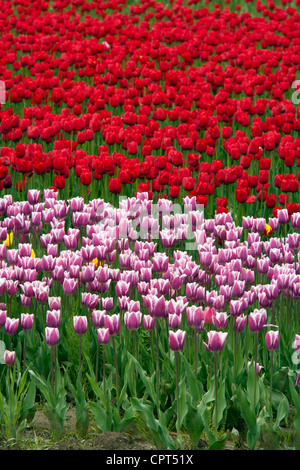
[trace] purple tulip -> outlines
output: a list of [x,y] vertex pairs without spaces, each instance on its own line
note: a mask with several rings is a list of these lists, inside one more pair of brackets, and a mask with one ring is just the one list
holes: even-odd
[[8,366],[13,366],[16,360],[16,351],[13,351],[5,350],[4,354],[4,358],[5,364]]
[[227,312],[216,312],[214,316],[213,314],[212,321],[214,326],[218,329],[224,329],[227,327],[229,316],[225,313]]
[[17,249],[10,249],[8,250],[6,255],[8,264],[11,265],[17,265],[19,257],[19,254]]
[[169,327],[173,329],[177,329],[180,327],[182,315],[180,314],[178,315],[175,313],[168,315],[168,319]]
[[34,289],[35,299],[36,297],[37,302],[42,303],[47,302],[50,290],[50,288],[49,286],[45,286],[43,283],[39,283]]
[[92,310],[96,308],[100,300],[98,295],[87,292],[83,292],[82,294],[81,292],[81,304]]
[[102,297],[101,301],[102,303],[102,308],[107,311],[111,311],[113,308],[113,297]]
[[71,212],[82,212],[84,208],[84,198],[80,197],[74,197],[68,201]]
[[126,328],[130,330],[135,330],[139,329],[141,324],[142,314],[140,311],[126,311],[124,315],[124,320]]
[[34,320],[34,314],[25,313],[21,313],[21,328],[26,331],[28,331],[32,329]]
[[0,227],[0,241],[6,241],[7,237],[7,228],[5,227]]
[[95,278],[95,264],[93,263],[88,264],[90,265],[82,266],[82,270],[80,274],[80,281],[84,283],[88,283],[92,282]]
[[58,297],[48,297],[48,301],[49,309],[52,310],[60,310],[61,308],[61,299],[58,295]]
[[279,345],[279,337],[280,339],[279,331],[275,331],[271,330],[267,332],[265,336],[265,340],[266,348],[270,351],[274,351],[278,349]]
[[150,315],[151,315],[156,318],[166,318],[168,314],[167,315],[166,308],[166,303],[165,298],[166,297],[162,296],[159,297],[155,295],[151,295],[150,298],[150,307],[149,311]]
[[96,328],[100,328],[104,327],[105,323],[106,310],[93,310],[92,315],[92,322],[94,327]]
[[64,292],[66,295],[70,295],[74,294],[78,286],[78,280],[75,281],[74,279],[70,278],[65,278],[63,282],[63,288]]
[[295,229],[299,229],[300,227],[300,213],[298,212],[299,213],[295,213],[291,215],[291,223],[293,228]]
[[19,256],[22,257],[30,257],[31,255],[32,245],[28,243],[24,243],[22,244],[20,243],[18,248]]
[[98,281],[103,283],[108,281],[109,277],[109,270],[107,266],[99,266],[95,274]]
[[20,294],[20,301],[22,306],[25,307],[30,307],[32,303],[32,301],[31,297],[29,297],[23,294]]
[[169,262],[169,257],[162,253],[157,253],[152,257],[153,268],[156,272],[161,273],[166,272],[168,268]]
[[7,317],[7,311],[5,310],[0,310],[0,327],[3,327],[5,324]]
[[71,264],[69,268],[69,272],[70,278],[75,279],[79,279],[80,277],[80,271],[81,267],[79,265],[75,265]]
[[51,310],[47,310],[46,319],[46,323],[48,327],[58,328],[60,326],[61,322],[61,312],[58,308],[58,310],[53,309]]
[[282,210],[278,210],[277,216],[278,214],[278,220],[279,224],[284,225],[288,224],[289,222],[289,217],[288,210],[286,209],[280,209]]
[[210,332],[209,330],[207,334],[208,338],[208,343],[203,342],[204,345],[207,350],[211,352],[218,352],[222,350],[226,340],[228,333],[226,332],[220,332],[211,330]]
[[295,338],[292,346],[295,351],[299,351],[300,349],[300,335],[296,334],[295,333]]
[[64,240],[65,246],[67,250],[74,250],[77,248],[78,242],[78,237],[75,235],[64,235]]
[[203,311],[202,307],[198,307],[194,305],[193,305],[186,308],[186,316],[188,325],[193,328],[198,328],[201,324],[203,320]]
[[88,324],[86,316],[74,316],[73,319],[73,327],[76,334],[80,335],[84,335],[87,331]]
[[233,329],[239,333],[242,332],[246,325],[247,321],[247,315],[242,314],[237,317],[236,317],[233,325]]
[[59,340],[59,329],[55,327],[48,327],[48,325],[45,329],[45,337],[46,343],[50,346],[55,346],[58,344]]
[[20,319],[7,317],[5,322],[4,327],[5,332],[9,335],[13,335],[17,332],[19,324],[19,320]]
[[120,331],[120,315],[118,314],[114,314],[112,315],[106,315],[105,320],[105,328],[108,328],[111,336],[113,336],[117,335]]
[[109,343],[110,337],[110,332],[109,328],[99,328],[97,329],[97,333],[98,343],[105,345]]
[[117,297],[127,296],[129,292],[131,285],[129,282],[123,281],[121,280],[116,283],[115,290]]
[[183,349],[185,340],[186,332],[182,330],[178,329],[179,330],[175,331],[170,330],[169,333],[169,345],[170,349],[177,352]]
[[250,331],[254,332],[258,332],[261,331],[267,320],[267,313],[265,309],[261,307],[260,311],[259,309],[255,309],[254,311],[249,314],[248,321]]
[[91,245],[87,245],[87,246],[81,248],[81,255],[84,262],[90,262],[97,257],[97,251],[95,247]]
[[129,300],[130,302],[130,297],[126,296],[120,296],[122,297],[118,297],[118,301],[119,309],[122,311],[126,311],[128,306]]
[[16,296],[19,284],[19,281],[14,281],[9,279],[8,281],[7,279],[6,286],[7,294],[10,296]]
[[185,302],[182,298],[178,298],[177,296],[176,300],[172,299],[171,300],[166,302],[166,310],[168,314],[176,314],[178,315],[183,314],[188,305],[188,302]]
[[149,331],[154,329],[155,323],[155,319],[150,315],[144,315],[143,318],[143,325],[145,330]]
[[40,199],[40,194],[42,193],[38,190],[34,189],[30,190],[28,190],[27,195],[27,199],[30,205],[34,205],[38,203]]
[[[258,376],[260,372],[260,370],[264,367],[262,366],[257,363],[256,364],[256,376]],[[248,361],[247,366],[248,370],[249,370],[251,363],[251,361]]]

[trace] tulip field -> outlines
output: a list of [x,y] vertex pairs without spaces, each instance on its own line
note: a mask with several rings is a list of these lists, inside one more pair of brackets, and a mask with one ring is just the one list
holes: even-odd
[[300,85],[300,0],[221,0],[218,4],[208,0],[42,0],[0,0],[0,407],[0,448],[22,448],[22,440],[39,412],[45,415],[53,443],[64,440],[68,410],[75,409],[74,437],[82,442],[93,432],[99,435],[128,432],[133,428],[156,450],[222,450],[228,448],[250,450],[300,450],[300,441]]

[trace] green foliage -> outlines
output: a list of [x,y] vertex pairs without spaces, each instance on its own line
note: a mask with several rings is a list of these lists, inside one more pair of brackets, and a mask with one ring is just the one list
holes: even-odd
[[25,428],[27,423],[33,419],[36,408],[36,388],[34,382],[28,380],[28,372],[26,371],[22,374],[20,371],[17,363],[16,362],[12,369],[8,368],[7,373],[9,376],[6,382],[6,396],[0,393],[0,426],[1,432],[4,438],[14,444],[17,442],[22,432]]
[[62,374],[60,369],[59,367],[56,368],[54,388],[49,378],[45,379],[37,373],[31,370],[29,372],[35,381],[36,385],[39,389],[45,401],[43,411],[48,419],[51,431],[54,439],[60,439],[63,433],[66,416],[69,406],[66,400],[67,386],[67,374]]

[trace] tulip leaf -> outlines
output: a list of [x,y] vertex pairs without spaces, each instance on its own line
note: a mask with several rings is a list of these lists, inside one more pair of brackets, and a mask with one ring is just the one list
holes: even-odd
[[159,413],[159,419],[154,418],[154,414],[153,405],[143,403],[138,399],[132,396],[131,401],[133,409],[138,414],[139,418],[144,422],[148,429],[154,442],[155,442],[156,448],[160,450],[175,449],[175,444],[169,432],[167,427],[167,423],[165,417],[163,413]]
[[195,403],[198,403],[200,399],[200,393],[196,379],[194,371],[191,365],[187,359],[183,354],[182,356],[181,355],[182,359],[183,359],[185,372],[186,372],[187,382],[188,389]]
[[214,443],[209,446],[208,450],[223,450],[225,447],[227,439],[227,437],[223,438],[225,439],[215,441]]
[[280,425],[281,421],[287,418],[289,411],[289,403],[286,397],[283,397],[280,403],[279,404],[277,412],[276,420],[273,427],[274,431],[277,431]]
[[214,424],[216,419],[216,425],[219,426],[223,418],[227,405],[225,394],[225,381],[223,381],[223,382],[219,387],[218,385],[217,398],[217,402],[218,406],[217,411],[217,420],[215,417],[216,409],[215,407],[214,409],[213,416],[213,420]]
[[296,430],[300,430],[300,397],[296,390],[295,386],[290,376],[289,379],[289,388],[294,406],[295,406],[295,410],[294,427]]
[[255,409],[259,401],[259,391],[258,378],[256,374],[256,369],[254,362],[250,364],[249,369],[247,385],[247,396],[252,408]]
[[202,433],[204,429],[204,425],[202,419],[200,411],[200,407],[199,405],[195,408],[192,403],[193,399],[190,393],[186,392],[186,401],[188,410],[185,416],[184,425],[187,432],[191,440],[192,449],[196,449],[198,443],[200,439]]

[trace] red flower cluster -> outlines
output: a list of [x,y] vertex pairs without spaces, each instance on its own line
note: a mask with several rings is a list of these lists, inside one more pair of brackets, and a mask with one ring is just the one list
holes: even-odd
[[7,101],[0,109],[0,130],[3,143],[0,161],[0,189],[11,187],[14,173],[20,178],[17,188],[21,189],[34,174],[44,176],[43,183],[64,189],[70,177],[69,191],[79,183],[100,193],[105,186],[112,193],[144,191],[175,198],[194,194],[204,206],[211,199],[219,212],[227,207],[215,201],[224,197],[232,206],[234,197],[241,204],[263,203],[266,208],[273,208],[278,204],[285,205],[289,195],[299,192],[300,140],[296,135],[300,128],[300,108],[296,108],[290,98],[300,65],[300,43],[296,33],[300,25],[300,14],[285,1],[279,7],[270,1],[268,7],[259,1],[251,4],[250,13],[231,12],[217,4],[212,8],[195,6],[192,0],[185,7],[180,0],[174,1],[169,9],[155,0],[145,0],[138,5],[131,5],[128,13],[126,0],[95,2],[62,0],[53,2],[51,13],[47,1],[41,2],[20,0],[15,11],[6,1],[1,1],[1,41],[0,78],[5,84]]

